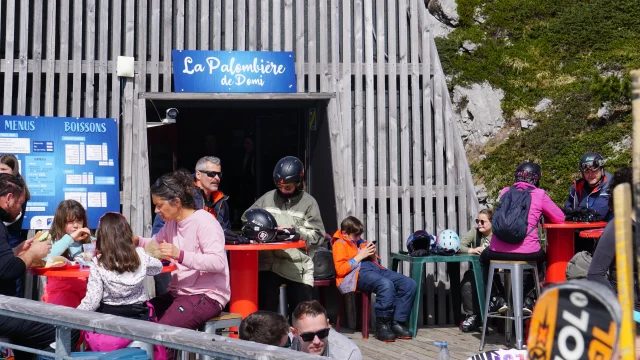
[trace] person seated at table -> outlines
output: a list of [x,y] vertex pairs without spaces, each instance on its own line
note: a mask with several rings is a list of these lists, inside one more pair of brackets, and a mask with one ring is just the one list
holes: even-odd
[[157,242],[163,258],[171,261],[178,267],[173,273],[168,292],[150,300],[158,315],[160,324],[168,325],[197,330],[209,320],[219,315],[230,298],[229,273],[226,254],[224,248],[224,235],[220,223],[208,211],[195,209],[194,191],[192,179],[189,173],[184,171],[175,171],[161,176],[151,187],[152,200],[155,206],[155,212],[163,217],[167,223],[151,238],[134,236],[134,240],[141,248],[153,241]]
[[285,317],[275,312],[259,310],[247,316],[241,323],[238,329],[240,339],[268,345],[287,348],[291,348],[291,341],[289,335],[289,325]]
[[293,324],[291,331],[293,335],[293,339],[291,349],[301,352],[343,360],[362,360],[362,355],[360,349],[349,338],[330,328],[326,310],[317,300],[300,302],[293,312]]
[[[145,276],[152,276],[160,273],[162,269],[161,261],[148,255],[143,248],[137,248],[132,241],[133,235],[131,228],[124,216],[118,213],[108,212],[101,217],[96,233],[97,237],[96,249],[100,254],[92,259],[94,265],[90,270],[86,295],[77,308],[82,310],[93,311],[141,320],[155,321],[156,317],[148,302],[148,297],[144,287]],[[84,337],[92,351],[111,351],[124,348],[132,341],[129,339],[91,332],[84,332]],[[164,347],[158,347],[155,359],[164,358],[165,352]]]
[[[606,226],[599,240],[590,265],[588,269],[587,279],[593,281],[603,284],[617,294],[616,248],[615,235],[615,221],[610,221]],[[613,210],[613,189],[620,184],[630,184],[631,188],[631,193],[632,209],[635,209],[636,204],[634,194],[632,180],[632,168],[628,167],[624,167],[614,173],[610,185],[610,196],[609,198],[610,206]],[[635,295],[635,312],[640,311],[640,302],[638,297],[639,291],[637,281],[634,281]],[[635,211],[631,211],[630,215],[632,220],[632,229],[635,234],[636,223]],[[635,242],[635,236],[633,236],[634,242],[633,251],[635,252],[631,258],[635,264],[636,255],[639,244]],[[633,279],[637,279],[638,266],[634,266],[634,274]]]
[[[502,210],[499,204],[493,216],[492,227],[492,236],[489,246],[480,254],[480,261],[483,272],[483,280],[486,285],[489,273],[490,260],[528,261],[536,261],[539,274],[543,271],[546,254],[539,242],[538,225],[542,216],[546,217],[553,223],[564,223],[565,216],[563,212],[539,186],[541,175],[541,169],[539,165],[531,162],[524,162],[517,167],[514,175],[515,181],[512,187],[506,187],[501,190],[500,201],[504,200],[506,196],[514,199],[523,192],[529,192],[530,202],[527,218],[526,233],[523,240],[517,243],[512,243],[501,240],[496,236],[497,228],[496,219],[498,215],[503,216],[500,212],[511,212],[513,206],[519,207],[519,204],[515,204],[510,207],[506,205]],[[533,299],[525,295],[524,304],[524,314],[531,314],[533,306]],[[525,281],[524,294],[528,294],[534,287],[535,283],[529,275]],[[503,306],[498,311],[503,312],[507,310],[507,306]]]
[[[259,295],[259,309],[277,312],[279,301],[279,289],[282,284],[286,284],[287,298],[290,313],[302,301],[311,300],[314,281],[313,273],[314,269],[312,258],[316,248],[324,243],[325,232],[319,208],[315,199],[304,190],[304,164],[297,158],[290,155],[281,159],[276,165],[273,172],[273,180],[277,188],[266,193],[256,201],[247,211],[256,208],[264,209],[272,214],[280,228],[293,228],[307,244],[307,249],[289,249],[259,252],[259,273],[258,277]],[[246,210],[242,217],[243,226],[247,223]]]
[[357,291],[376,293],[376,301],[375,306],[377,338],[382,341],[391,342],[397,338],[404,339],[412,339],[413,335],[409,330],[406,324],[411,312],[417,286],[414,280],[401,274],[388,270],[381,265],[380,259],[376,254],[376,248],[374,244],[363,239],[364,226],[361,221],[351,215],[342,221],[340,230],[335,231],[332,241],[332,251],[336,272],[336,284],[342,294]]
[[608,192],[611,175],[605,171],[604,164],[604,160],[600,154],[592,152],[584,154],[580,159],[579,164],[579,170],[581,174],[581,178],[573,182],[569,191],[569,195],[564,207],[565,214],[579,210],[590,211],[594,211],[596,214],[591,221],[610,221],[613,215],[609,207],[609,197]]
[[[470,332],[480,328],[482,325],[473,269],[470,269],[465,272],[461,281],[460,287],[462,303],[462,313],[467,316],[462,324],[462,332]],[[470,230],[462,237],[460,251],[463,254],[471,254],[480,255],[485,248],[488,247],[492,236],[492,228],[491,221],[493,214],[493,210],[489,209],[484,209],[480,211],[476,220],[477,227]],[[496,311],[504,305],[504,299],[500,297],[493,297],[491,305]],[[497,293],[503,293],[501,280],[499,275],[495,274],[493,278],[493,284],[497,289]]]
[[[73,260],[83,252],[82,244],[87,243],[92,241],[87,218],[86,210],[78,201],[69,199],[60,202],[56,209],[51,227],[49,231],[53,244],[50,252],[45,260],[53,256],[63,256],[69,260]],[[85,279],[61,277],[48,277],[43,296],[42,301],[53,304],[71,307],[77,307],[86,294],[87,283]]]

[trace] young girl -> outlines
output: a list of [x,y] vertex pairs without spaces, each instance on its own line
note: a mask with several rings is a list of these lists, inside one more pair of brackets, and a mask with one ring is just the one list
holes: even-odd
[[[145,277],[159,274],[162,269],[162,264],[159,260],[149,256],[142,248],[137,248],[132,241],[133,235],[131,228],[124,216],[118,213],[106,213],[101,219],[96,233],[97,239],[96,250],[100,254],[92,259],[95,264],[90,271],[87,293],[78,308],[83,310],[94,311],[136,319],[155,321],[155,315],[152,307],[147,303],[148,299],[143,283]],[[126,347],[132,340],[97,333],[85,332],[85,339],[92,350],[97,351],[111,351]],[[166,354],[164,348],[156,348],[156,355],[162,357]]]
[[[78,202],[74,200],[64,200],[58,206],[56,210],[50,232],[53,243],[51,251],[45,260],[52,256],[63,256],[70,260],[81,254],[83,250],[82,245],[83,242],[90,242],[90,231],[87,227],[87,216],[84,207]],[[84,296],[86,292],[86,281],[83,279],[52,277],[48,277],[47,282],[42,300],[49,303],[72,307],[77,307]]]

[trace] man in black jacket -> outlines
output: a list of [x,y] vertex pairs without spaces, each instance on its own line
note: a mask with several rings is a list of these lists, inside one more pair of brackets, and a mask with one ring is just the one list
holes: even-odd
[[[10,174],[0,174],[0,295],[15,296],[16,292],[16,279],[22,276],[31,265],[33,261],[46,257],[52,245],[48,242],[34,242],[33,238],[25,241],[12,249],[9,244],[7,227],[5,223],[12,223],[21,212],[21,207],[25,200],[25,186],[22,180]],[[8,337],[12,344],[20,345],[40,349],[47,349],[51,343],[55,342],[55,328],[51,325],[0,315],[0,337]],[[18,351],[14,351],[16,360],[31,358],[31,354]],[[72,344],[76,343],[80,334],[75,330],[72,334]]]

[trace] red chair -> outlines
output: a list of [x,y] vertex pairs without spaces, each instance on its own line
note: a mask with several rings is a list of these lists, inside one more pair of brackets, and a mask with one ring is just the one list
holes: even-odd
[[[362,308],[362,322],[361,324],[363,341],[369,338],[370,309],[370,293],[366,292],[355,292],[361,294]],[[336,322],[336,331],[340,331],[341,320],[344,310],[344,303],[343,296],[339,296],[339,307],[338,314]]]

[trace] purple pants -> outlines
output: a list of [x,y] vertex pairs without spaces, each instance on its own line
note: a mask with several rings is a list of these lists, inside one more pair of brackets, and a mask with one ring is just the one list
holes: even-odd
[[222,311],[222,306],[216,301],[203,294],[195,295],[175,295],[170,293],[166,293],[150,300],[154,307],[158,316],[158,323],[161,324],[197,330],[212,318],[220,315]]

